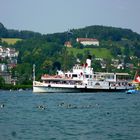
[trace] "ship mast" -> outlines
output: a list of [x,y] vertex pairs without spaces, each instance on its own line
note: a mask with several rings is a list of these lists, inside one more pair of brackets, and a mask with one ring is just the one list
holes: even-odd
[[37,65],[33,64],[33,81],[35,81],[35,66]]

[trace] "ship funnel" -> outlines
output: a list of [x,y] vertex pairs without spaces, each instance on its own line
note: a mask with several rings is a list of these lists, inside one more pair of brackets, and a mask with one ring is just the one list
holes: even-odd
[[89,55],[86,61],[88,67],[91,67],[91,55]]

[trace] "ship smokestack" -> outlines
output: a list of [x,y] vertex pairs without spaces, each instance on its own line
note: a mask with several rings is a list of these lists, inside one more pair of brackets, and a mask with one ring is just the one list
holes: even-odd
[[87,58],[86,63],[88,67],[91,67],[91,56],[90,54]]

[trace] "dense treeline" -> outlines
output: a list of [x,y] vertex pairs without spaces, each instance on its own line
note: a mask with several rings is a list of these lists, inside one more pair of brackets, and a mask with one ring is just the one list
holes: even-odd
[[[140,41],[140,35],[137,33],[136,33],[129,29],[125,29],[112,27],[108,27],[104,26],[95,25],[93,26],[89,26],[84,28],[78,29],[72,29],[66,32],[60,33],[48,34],[45,36],[47,40],[53,42],[51,41],[57,42],[63,44],[67,39],[71,39],[75,41],[75,40],[77,37],[81,37],[96,38],[100,40],[104,40],[109,41],[107,40],[117,41],[121,41],[122,39],[134,41]],[[31,31],[21,31],[10,29],[6,29],[2,23],[0,23],[0,38],[16,38],[27,39],[35,37],[44,37],[44,35],[42,35],[39,33]]]
[[134,40],[139,41],[140,41],[140,35],[136,33],[129,29],[124,29],[120,28],[110,27],[95,25],[96,26],[90,26],[80,29],[74,30],[76,29],[71,30],[71,33],[72,31],[75,35],[76,36],[80,36],[78,35],[85,37],[94,38],[98,38],[100,40],[105,40],[109,41],[107,40],[117,41],[121,41],[122,39],[126,39],[134,41]]
[[2,23],[0,23],[0,38],[16,38],[27,39],[31,38],[36,37],[36,38],[42,36],[40,35],[42,34],[38,33],[31,31],[21,31],[10,29],[6,29]]
[[[0,38],[4,37],[7,38],[11,37],[14,38],[22,38],[23,40],[11,46],[15,48],[19,51],[18,64],[16,68],[12,70],[13,76],[18,77],[20,84],[27,84],[31,83],[32,77],[32,65],[35,64],[36,66],[37,79],[44,73],[55,74],[58,69],[66,70],[71,68],[76,62],[78,57],[82,64],[87,56],[92,51],[85,50],[83,46],[75,41],[77,37],[85,38],[83,37],[93,38],[97,38],[100,42],[100,46],[96,48],[103,48],[109,51],[112,58],[117,58],[118,56],[122,56],[124,62],[127,63],[131,62],[130,57],[131,56],[137,57],[137,60],[132,60],[136,67],[137,62],[140,58],[140,35],[134,32],[129,29],[124,29],[111,27],[99,26],[91,26],[79,29],[72,29],[66,32],[42,35],[39,33],[28,31],[23,31],[11,30],[7,29],[0,23]],[[75,53],[69,51],[63,44],[67,41],[71,41],[73,47],[84,51],[81,53],[78,51]],[[101,71],[101,66],[100,62],[93,59],[93,65],[95,69]],[[109,68],[110,61],[107,55],[105,60]],[[92,58],[94,58],[97,56],[92,54]],[[89,48],[93,48],[93,46],[88,46]],[[113,70],[111,66],[109,70]],[[95,45],[93,51],[96,49]]]
[[[39,77],[42,73],[48,73],[52,74],[56,73],[56,70],[63,69],[67,69],[71,67],[75,62],[73,59],[75,60],[73,55],[72,54],[68,54],[66,48],[62,45],[56,42],[48,42],[44,39],[36,39],[32,38],[25,41],[19,42],[13,46],[19,50],[19,56],[18,61],[19,65],[18,66],[15,70],[16,71],[20,74],[18,75],[22,75],[26,73],[26,76],[23,77],[31,77],[32,71],[32,65],[35,64],[36,66],[36,71]],[[23,80],[26,81],[27,79]],[[29,69],[26,68],[28,67]]]

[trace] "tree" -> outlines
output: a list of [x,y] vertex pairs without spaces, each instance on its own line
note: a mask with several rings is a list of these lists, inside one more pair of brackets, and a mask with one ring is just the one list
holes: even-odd
[[92,63],[93,70],[96,71],[101,71],[101,64],[99,60],[94,60]]
[[53,64],[53,68],[51,69],[56,70],[61,70],[61,63],[57,61],[56,60]]
[[20,84],[24,84],[31,83],[32,79],[32,65],[28,63],[24,63],[22,64],[18,64],[16,68],[13,69],[12,73],[16,74],[16,76],[18,79],[18,83]]
[[131,51],[130,48],[129,44],[126,44],[124,47],[124,54],[127,58],[129,56]]
[[107,59],[104,59],[106,64],[106,72],[111,72],[112,70],[111,64],[111,60],[109,58],[105,58]]
[[140,57],[140,44],[136,43],[134,44],[135,48],[134,52],[135,56],[137,56],[139,59]]
[[53,66],[53,62],[49,59],[47,59],[43,62],[42,67],[46,72],[47,73],[49,74],[53,71],[51,71]]
[[81,53],[77,53],[76,57],[81,60],[83,59],[83,54]]
[[116,57],[117,55],[121,55],[121,49],[119,47],[113,46],[112,46],[110,50],[112,55]]
[[0,88],[1,88],[5,85],[5,81],[1,75],[0,77]]

